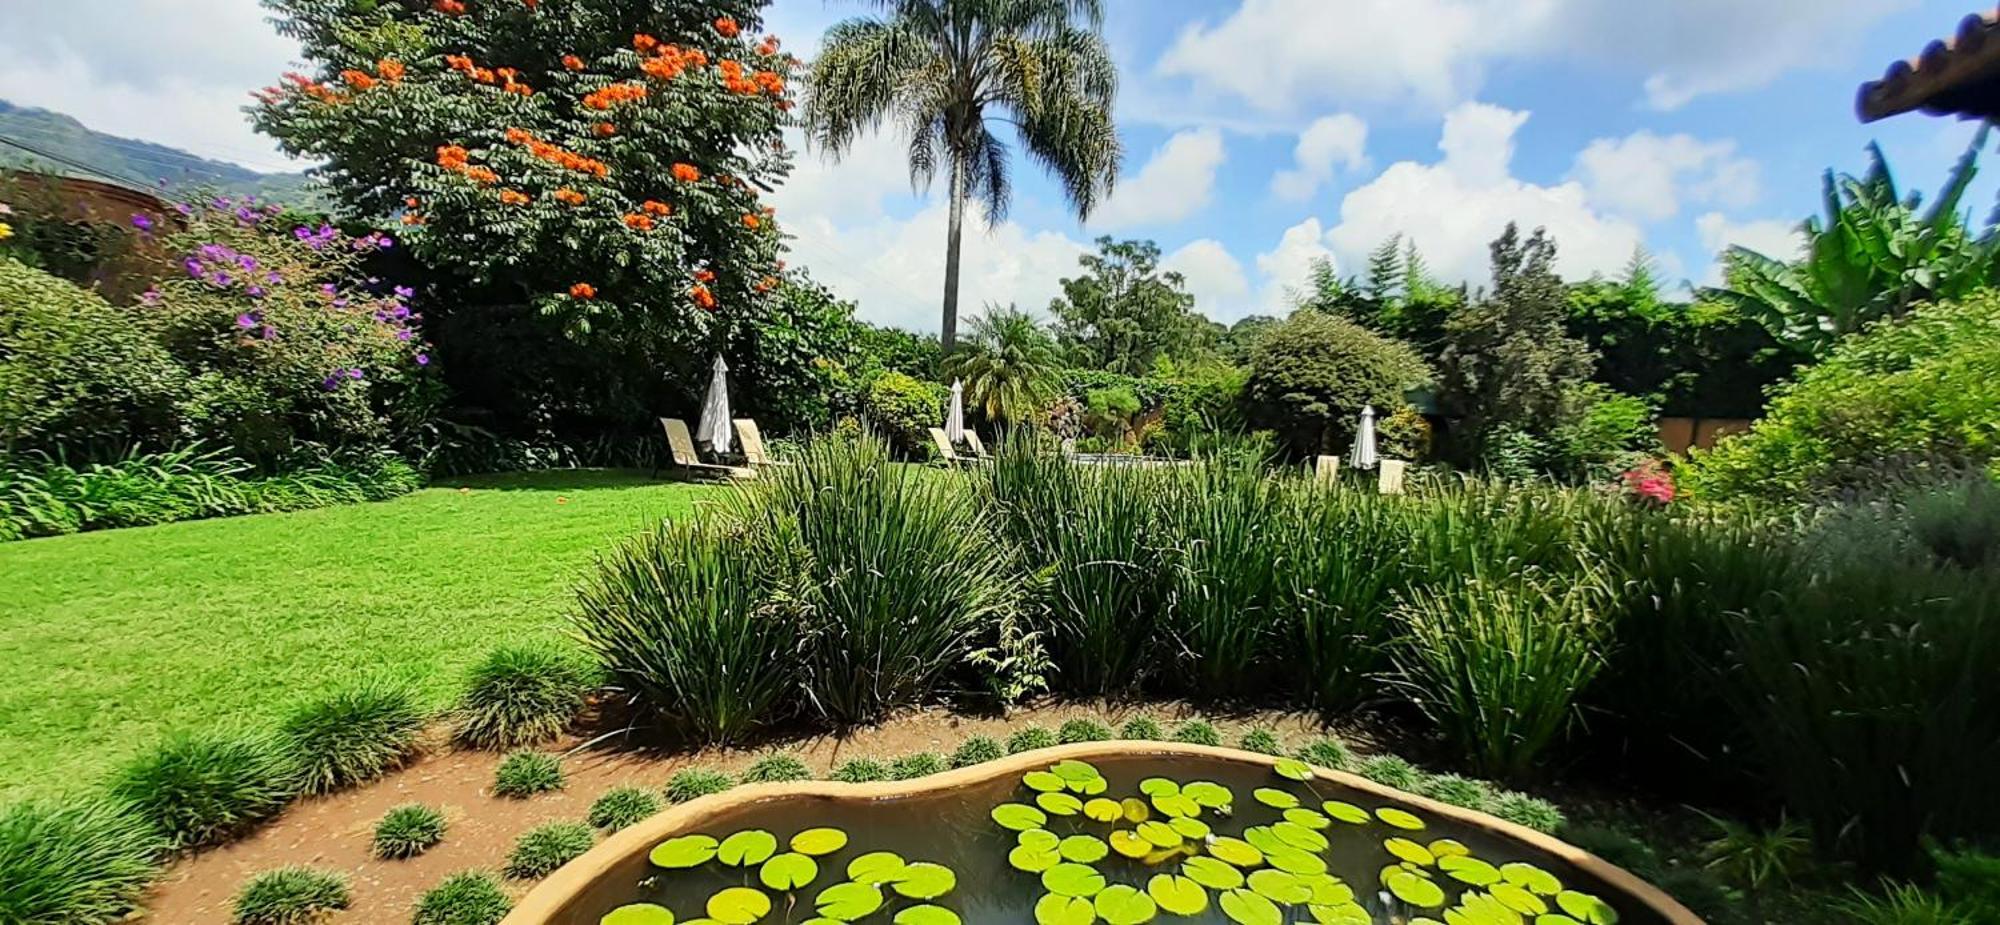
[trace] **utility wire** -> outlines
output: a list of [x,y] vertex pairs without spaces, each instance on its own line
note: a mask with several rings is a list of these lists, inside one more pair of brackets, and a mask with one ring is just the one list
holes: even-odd
[[17,148],[39,157],[82,171],[87,174],[114,182],[119,185],[143,190],[147,186],[142,182],[104,170],[63,155],[55,154],[0,134],[0,143]]

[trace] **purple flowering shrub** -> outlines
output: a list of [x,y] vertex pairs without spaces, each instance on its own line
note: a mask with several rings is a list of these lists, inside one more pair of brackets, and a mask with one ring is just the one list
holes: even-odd
[[276,206],[221,197],[178,206],[184,225],[171,229],[136,224],[142,234],[156,235],[171,263],[133,309],[158,324],[164,343],[190,374],[190,434],[230,445],[254,459],[273,460],[299,441],[335,447],[384,447],[430,359],[411,289],[365,275],[364,261],[371,253],[397,245],[379,232],[355,238],[329,225],[303,225]]

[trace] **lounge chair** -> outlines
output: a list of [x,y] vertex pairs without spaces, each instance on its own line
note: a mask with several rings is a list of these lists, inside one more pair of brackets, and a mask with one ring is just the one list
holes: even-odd
[[940,456],[947,464],[963,466],[985,461],[977,458],[960,455],[954,449],[943,428],[934,427],[929,429],[929,434],[936,450]]
[[979,459],[991,459],[992,457],[975,431],[968,429],[965,432],[965,439],[974,456]]
[[758,425],[753,419],[734,419],[733,425],[745,459],[753,469],[768,467],[787,467],[794,464],[770,457],[765,448]]
[[671,458],[675,465],[687,471],[690,476],[707,478],[745,480],[757,478],[753,469],[714,464],[701,461],[695,443],[686,423],[680,419],[660,418],[668,440]]
[[1339,457],[1335,456],[1321,455],[1316,458],[1314,472],[1316,482],[1324,487],[1336,484],[1340,465]]
[[1407,464],[1401,460],[1381,459],[1379,463],[1378,492],[1384,495],[1400,495],[1405,493],[1405,479]]

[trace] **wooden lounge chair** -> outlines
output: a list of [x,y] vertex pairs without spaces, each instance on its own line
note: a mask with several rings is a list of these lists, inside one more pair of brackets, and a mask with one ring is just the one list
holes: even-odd
[[756,478],[756,470],[702,462],[699,457],[694,440],[685,422],[679,419],[660,418],[668,440],[671,458],[675,465],[687,471],[689,475],[702,478],[747,480]]
[[1335,456],[1321,455],[1316,458],[1314,473],[1317,484],[1324,486],[1330,486],[1336,484],[1340,465],[1339,457]]
[[758,425],[753,419],[736,419],[732,422],[745,459],[753,469],[767,467],[788,467],[794,464],[770,457],[765,448]]
[[1405,493],[1405,479],[1407,464],[1400,460],[1382,459],[1379,463],[1378,492],[1384,495],[1400,495]]
[[965,466],[984,461],[977,458],[960,455],[954,449],[943,428],[933,427],[928,430],[936,450],[944,461],[950,465]]
[[975,431],[968,429],[965,432],[965,439],[974,456],[979,459],[991,459],[992,457]]

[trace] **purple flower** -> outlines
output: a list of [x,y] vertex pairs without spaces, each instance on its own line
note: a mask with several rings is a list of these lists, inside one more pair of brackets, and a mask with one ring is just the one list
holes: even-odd
[[140,297],[142,304],[149,306],[157,305],[161,299],[161,295],[157,289],[151,288],[142,293]]
[[253,298],[261,298],[266,295],[266,291],[262,286],[252,285],[246,289],[246,294]]
[[361,380],[364,376],[364,371],[358,368],[351,368],[347,370],[347,377],[354,380]]
[[174,208],[177,212],[183,216],[191,216],[193,212],[192,206],[187,203],[177,203]]
[[347,307],[348,301],[343,298],[336,298],[332,303],[332,307],[339,309]]
[[322,381],[321,385],[324,390],[331,391],[338,389],[342,382],[334,375],[330,375]]
[[393,293],[397,298],[406,300],[414,297],[414,288],[406,286],[394,286]]
[[420,353],[415,356],[416,363],[420,366],[427,366],[430,362],[430,357],[424,353]]
[[265,277],[265,281],[270,284],[276,284],[282,281],[282,275],[275,271],[269,271]]
[[396,333],[397,340],[406,342],[412,339],[412,332],[408,329],[399,329]]
[[260,333],[262,338],[267,341],[275,340],[277,336],[275,328],[267,324],[262,329]]
[[153,221],[147,215],[136,213],[131,216],[131,221],[134,227],[143,232],[149,232],[153,229],[154,225]]
[[241,329],[249,329],[257,326],[258,320],[256,313],[244,313],[238,315],[236,319],[237,326]]
[[330,283],[324,283],[319,287],[322,294],[326,296],[331,297],[335,295],[337,290],[334,284]]

